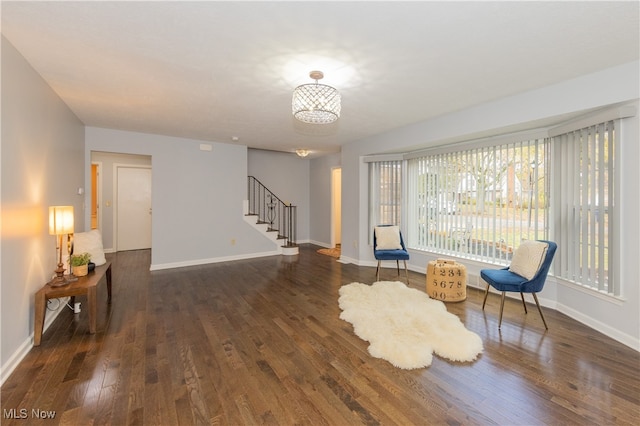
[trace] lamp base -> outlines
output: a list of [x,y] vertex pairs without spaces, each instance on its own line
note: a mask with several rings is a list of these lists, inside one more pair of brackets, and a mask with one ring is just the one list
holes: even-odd
[[77,281],[77,278],[69,275],[64,276],[65,269],[60,262],[57,269],[55,270],[56,276],[50,281],[46,284],[52,287],[60,287],[68,285],[72,282]]
[[69,285],[70,281],[66,277],[62,276],[63,277],[56,277],[47,283],[49,286],[54,287],[64,287],[65,285]]
[[49,282],[47,284],[52,287],[60,287],[68,285],[71,281],[67,280],[67,278],[63,276],[61,277],[56,276]]
[[70,284],[70,283],[78,281],[78,277],[77,277],[73,275],[65,275],[60,279],[56,276],[50,281],[46,284],[52,287],[62,287]]

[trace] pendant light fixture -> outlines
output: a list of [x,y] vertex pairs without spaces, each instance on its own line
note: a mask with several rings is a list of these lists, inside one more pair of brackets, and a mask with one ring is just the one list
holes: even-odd
[[305,84],[299,86],[294,89],[292,101],[292,112],[294,117],[302,122],[312,124],[329,124],[334,122],[340,117],[341,107],[341,97],[339,92],[334,88],[317,82],[324,77],[323,71],[310,71],[310,77],[315,80],[315,83]]

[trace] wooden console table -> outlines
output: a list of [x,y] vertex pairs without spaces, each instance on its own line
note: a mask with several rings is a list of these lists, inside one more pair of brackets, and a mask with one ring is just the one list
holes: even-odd
[[106,281],[108,293],[108,303],[111,303],[112,286],[111,285],[111,262],[108,262],[103,265],[98,266],[91,272],[87,275],[67,285],[59,287],[52,287],[47,284],[38,291],[35,296],[34,346],[39,346],[41,341],[43,331],[47,300],[55,298],[68,297],[72,297],[72,307],[75,296],[87,294],[89,317],[89,330],[91,334],[95,334],[96,330],[97,302],[97,287],[103,276],[106,276]]

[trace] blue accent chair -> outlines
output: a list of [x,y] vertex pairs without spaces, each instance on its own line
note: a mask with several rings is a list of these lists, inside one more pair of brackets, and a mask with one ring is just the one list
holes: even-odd
[[[381,261],[386,260],[396,260],[398,275],[400,277],[399,260],[403,260],[404,264],[407,283],[409,286],[409,276],[406,261],[410,259],[409,253],[406,249],[401,232],[399,232],[400,243],[403,249],[381,250],[377,250],[377,240],[374,228],[373,239],[374,256],[377,261],[376,280],[380,281],[380,273]],[[393,225],[379,225],[380,227],[391,226]]]
[[485,305],[489,291],[489,286],[493,287],[497,290],[502,292],[500,310],[499,323],[498,328],[500,329],[502,320],[505,296],[506,291],[520,293],[525,312],[527,314],[527,308],[524,299],[524,293],[531,293],[534,299],[546,330],[549,330],[544,317],[536,294],[542,290],[558,245],[552,241],[539,240],[548,244],[548,246],[545,257],[540,267],[533,278],[530,280],[512,272],[508,268],[498,269],[482,269],[480,275],[487,283],[482,309],[484,310]]

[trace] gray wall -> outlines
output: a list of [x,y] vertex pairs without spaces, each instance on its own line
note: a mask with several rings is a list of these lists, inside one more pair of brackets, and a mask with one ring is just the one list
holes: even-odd
[[312,196],[310,202],[310,221],[312,225],[310,231],[310,238],[313,243],[326,247],[332,247],[332,171],[336,168],[340,168],[341,155],[338,153],[316,158],[311,160],[310,169],[310,181],[309,192]]
[[[166,136],[86,127],[86,177],[90,180],[90,152],[97,151],[152,156],[152,269],[160,269],[267,255],[274,251],[274,245],[244,221],[243,202],[246,198],[247,184],[247,148],[243,146],[210,142]],[[200,151],[200,144],[212,145],[212,151]],[[88,194],[86,201],[89,206],[90,199]]]
[[[510,128],[543,119],[628,102],[638,104],[640,63],[636,61],[554,85],[478,106],[345,145],[342,149],[342,248],[343,260],[365,265],[373,265],[372,249],[368,244],[368,227],[367,166],[362,160],[362,156],[390,151],[442,145],[452,140],[464,140]],[[621,256],[621,273],[617,278],[623,288],[624,297],[620,298],[607,297],[571,284],[549,279],[541,296],[541,302],[566,314],[640,351],[640,281],[640,267],[638,261],[640,257],[640,174],[638,166],[640,162],[639,121],[637,116],[626,121],[618,154],[622,176],[620,190],[621,228],[625,237],[619,239],[617,249]],[[412,269],[424,272],[427,264],[435,256],[413,251],[410,263]],[[478,275],[480,268],[491,266],[467,262],[470,275]]]
[[34,316],[34,293],[49,280],[56,265],[56,237],[48,235],[48,207],[52,205],[73,205],[75,214],[75,230],[82,230],[84,226],[82,197],[77,194],[77,189],[84,186],[84,126],[8,41],[2,36],[1,65],[2,88],[1,97],[2,140],[1,145],[1,193],[2,237],[0,245],[1,329],[1,362],[2,382],[15,365],[31,348]]

